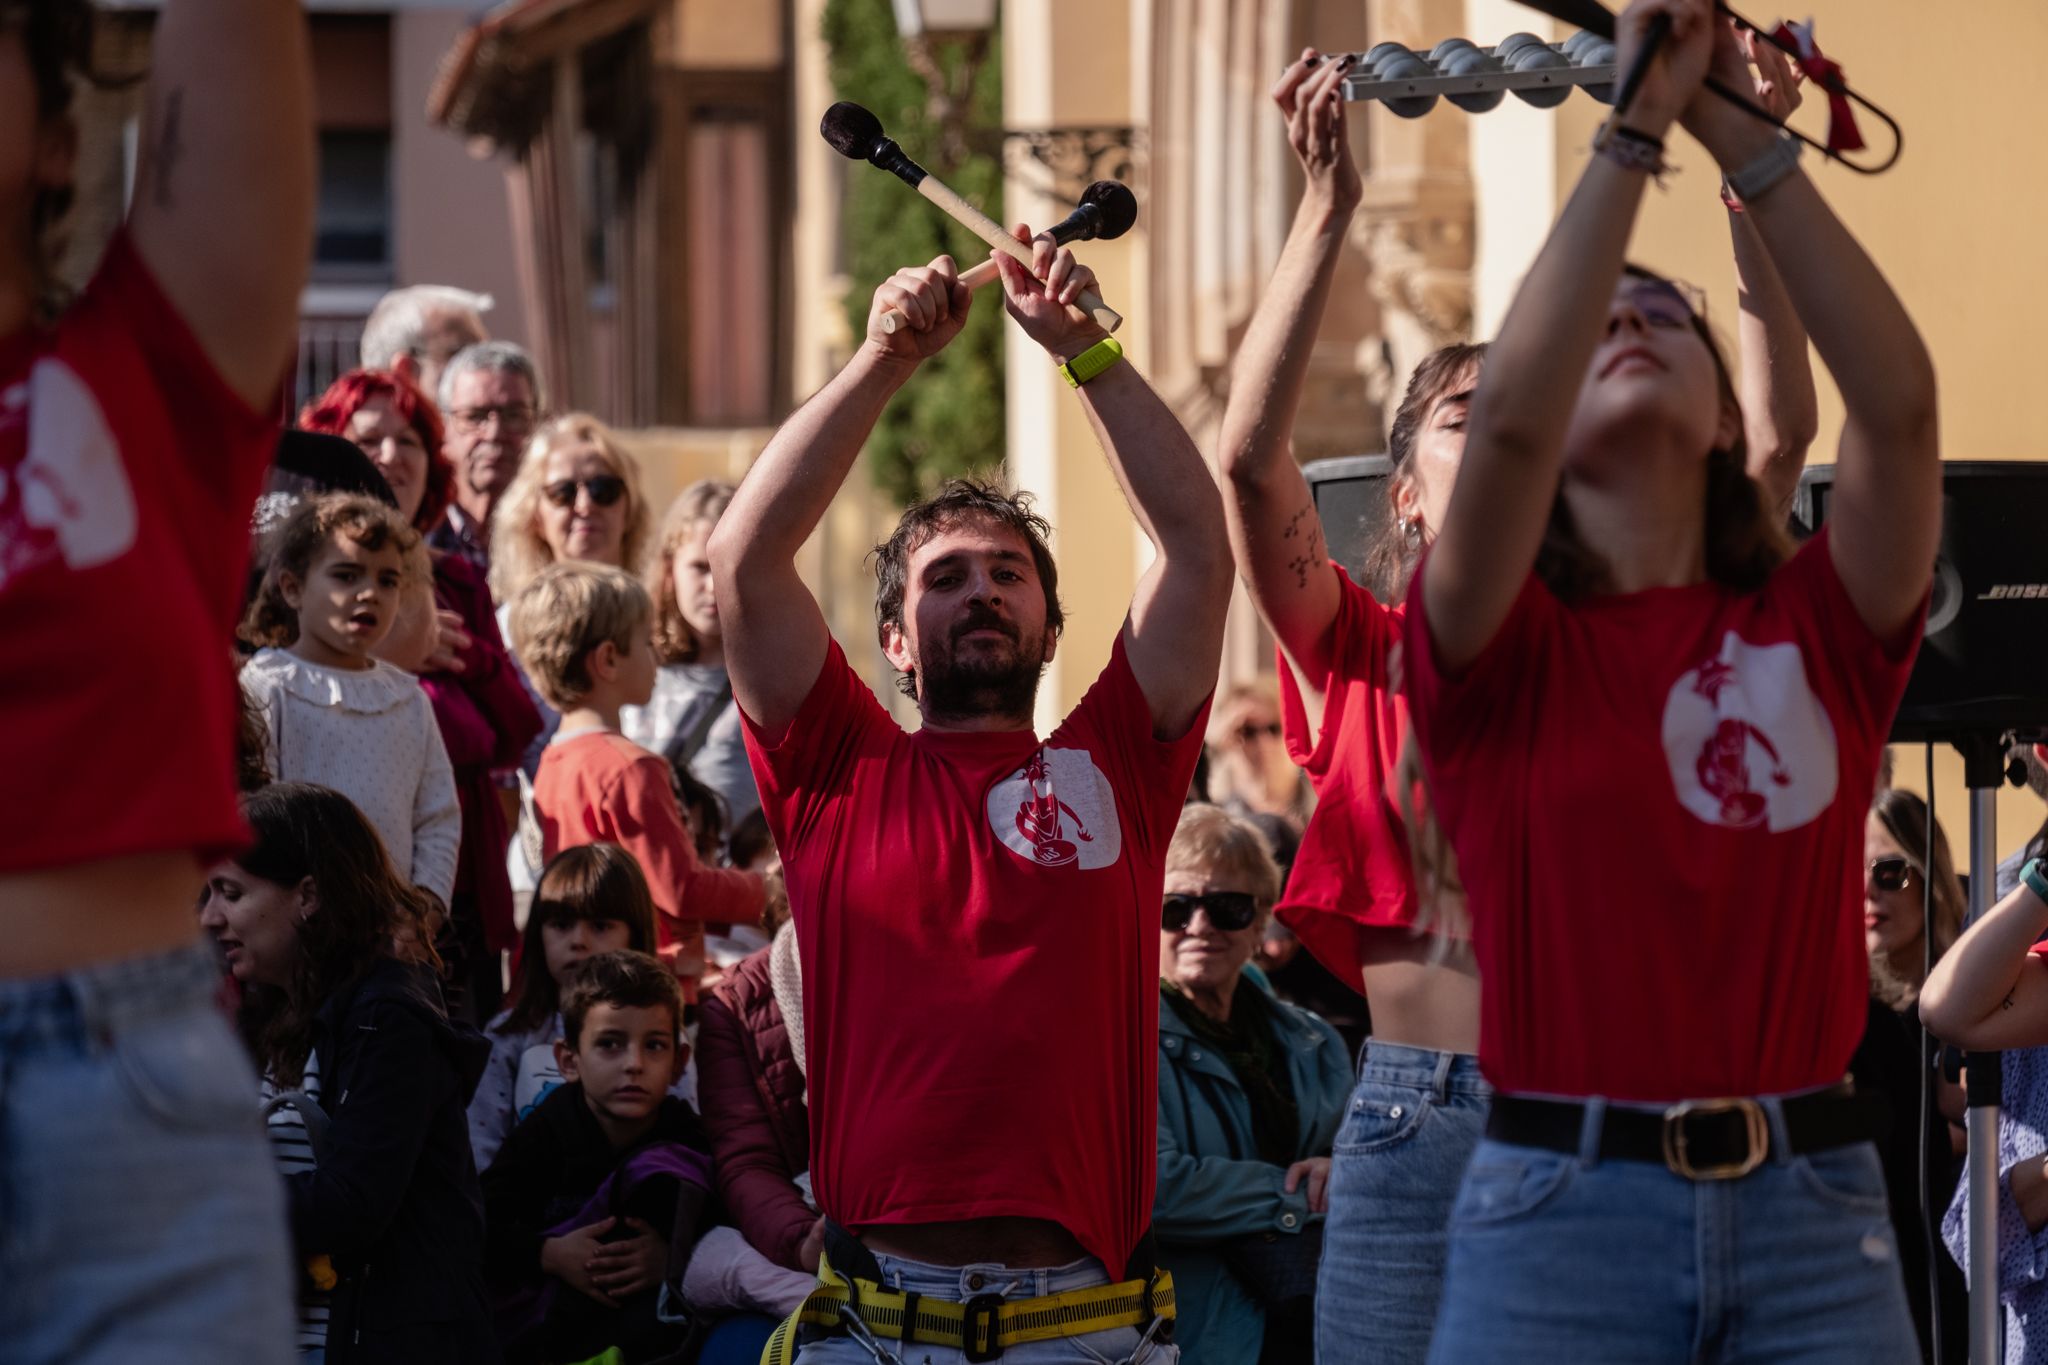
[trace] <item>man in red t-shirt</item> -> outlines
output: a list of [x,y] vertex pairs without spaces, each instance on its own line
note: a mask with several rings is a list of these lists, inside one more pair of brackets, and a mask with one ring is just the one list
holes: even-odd
[[[1108,664],[1076,709],[1042,742],[1031,729],[1037,682],[1057,643],[1061,618],[1046,527],[1023,498],[960,482],[910,510],[879,555],[879,641],[924,721],[913,735],[899,729],[848,665],[794,564],[893,392],[960,331],[972,299],[949,258],[899,272],[877,290],[866,341],[849,365],[780,430],[721,519],[710,546],[730,669],[765,810],[782,854],[803,959],[813,1182],[834,1269],[956,1303],[985,1294],[1024,1298],[1150,1276],[1144,1242],[1155,1186],[1157,928],[1165,852],[1190,781],[1219,660],[1231,570],[1218,495],[1184,429],[1100,329],[1070,306],[1091,275],[1041,237],[1030,270],[999,256],[1008,312],[1069,378],[1158,556],[1143,577]],[[1128,1313],[1108,1329],[1070,1338],[1077,1361],[1130,1356],[1151,1318]],[[803,1362],[872,1358],[843,1336],[804,1347]],[[880,323],[889,308],[910,323],[892,335]]]
[[0,0],[0,642],[0,769],[11,781],[0,832],[0,1243],[0,1351],[12,1360],[285,1361],[291,1356],[290,1260],[280,1187],[253,1117],[257,1082],[213,998],[219,975],[192,913],[206,866],[246,841],[236,804],[234,744],[239,716],[230,640],[242,593],[253,504],[276,439],[275,393],[290,361],[313,213],[311,97],[302,8],[291,0],[173,0],[155,24],[131,210],[85,290],[67,300],[53,273],[79,138],[69,113],[74,85],[94,66],[93,8],[82,0]]

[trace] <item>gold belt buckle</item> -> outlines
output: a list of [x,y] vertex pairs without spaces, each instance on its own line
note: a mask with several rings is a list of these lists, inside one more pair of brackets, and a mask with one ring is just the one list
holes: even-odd
[[[1738,1179],[1747,1175],[1761,1165],[1768,1151],[1769,1133],[1767,1116],[1759,1102],[1748,1098],[1729,1098],[1680,1102],[1666,1109],[1663,1116],[1662,1140],[1663,1156],[1668,1169],[1685,1178],[1697,1181]],[[1695,1114],[1711,1114],[1738,1112],[1744,1116],[1748,1148],[1742,1160],[1696,1167],[1690,1159],[1685,1124]]]

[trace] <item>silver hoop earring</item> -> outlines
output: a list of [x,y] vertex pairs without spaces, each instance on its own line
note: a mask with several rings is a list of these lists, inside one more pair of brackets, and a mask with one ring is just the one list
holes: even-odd
[[1403,537],[1410,546],[1420,546],[1423,540],[1423,522],[1421,516],[1414,516],[1403,521],[1402,526]]

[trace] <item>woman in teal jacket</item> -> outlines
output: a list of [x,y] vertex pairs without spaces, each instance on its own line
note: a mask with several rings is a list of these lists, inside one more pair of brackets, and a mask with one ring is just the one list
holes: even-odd
[[[1153,1225],[1161,1263],[1175,1276],[1181,1365],[1249,1365],[1256,1360],[1307,1361],[1311,1354],[1312,1290],[1331,1148],[1353,1080],[1343,1043],[1334,1029],[1315,1015],[1277,1000],[1261,972],[1248,965],[1280,888],[1280,874],[1256,829],[1213,806],[1189,805],[1169,846],[1162,916],[1158,1179]],[[1301,1296],[1269,1305],[1292,1279]]]

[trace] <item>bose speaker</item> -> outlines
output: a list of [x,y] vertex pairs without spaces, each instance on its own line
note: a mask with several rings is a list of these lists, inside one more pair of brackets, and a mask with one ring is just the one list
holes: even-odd
[[1391,458],[1382,454],[1321,459],[1303,466],[1323,532],[1328,554],[1357,582],[1379,592],[1381,586],[1367,584],[1364,562],[1367,553],[1386,527],[1391,515],[1384,486],[1394,467]]
[[[1975,461],[1943,464],[1942,533],[1924,639],[1890,736],[1896,742],[1952,741],[1960,736],[2048,730],[2048,463]],[[1796,530],[1808,535],[1827,521],[1835,468],[1815,465],[1804,472],[1795,508]]]

